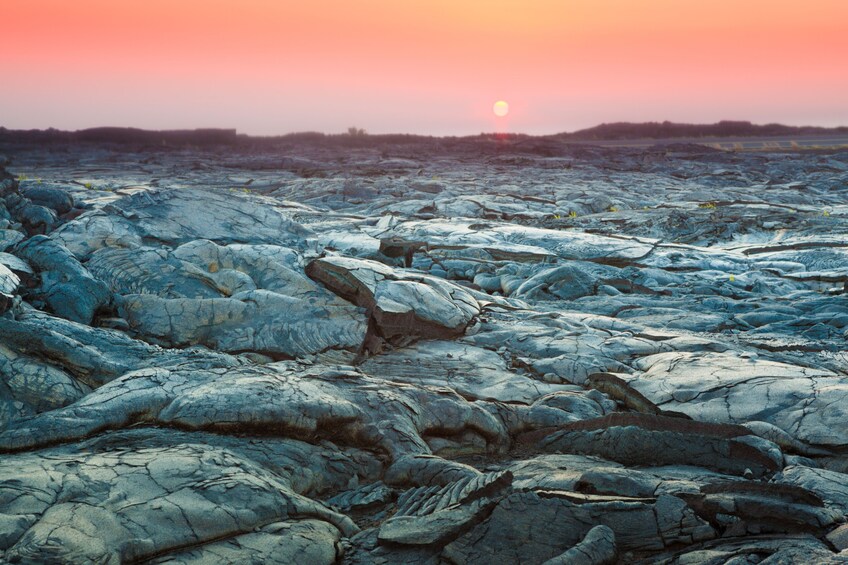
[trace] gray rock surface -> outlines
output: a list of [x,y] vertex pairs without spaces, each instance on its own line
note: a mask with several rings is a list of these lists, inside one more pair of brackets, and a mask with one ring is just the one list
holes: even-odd
[[[589,419],[562,426],[560,430],[540,439],[540,446],[548,451],[594,455],[628,465],[696,465],[720,472],[741,475],[749,474],[758,478],[779,470],[783,463],[782,454],[776,445],[750,434],[746,428],[705,423],[661,416],[634,414],[612,414],[603,418]],[[524,435],[524,442],[531,442],[541,434],[538,430]]]
[[670,555],[663,554],[658,558],[653,558],[637,561],[639,564],[658,563],[665,565],[681,565],[691,563],[717,564],[732,563],[769,563],[773,564],[812,563],[828,565],[846,564],[846,557],[835,553],[823,542],[810,535],[782,535],[780,536],[754,536],[733,540],[717,540],[706,543],[695,549],[689,548]]
[[361,311],[348,305],[315,306],[307,300],[263,290],[239,292],[228,298],[191,298],[170,300],[144,294],[125,295],[118,300],[117,312],[128,324],[134,335],[149,342],[168,347],[183,347],[200,344],[219,351],[234,352],[251,351],[289,358],[300,357],[332,349],[356,350],[365,338],[366,323]]
[[155,149],[91,144],[52,148],[0,143],[0,189],[0,564],[57,562],[438,564],[445,563],[848,563],[848,436],[846,431],[848,307],[848,152],[726,152],[682,144],[627,149],[569,145],[554,138],[361,140],[327,139],[240,140],[230,146]]
[[336,563],[340,550],[340,533],[336,527],[325,521],[305,519],[293,521],[273,523],[251,532],[220,541],[213,541],[198,548],[176,552],[154,559],[150,563],[165,564],[214,564],[227,565],[241,562],[285,565],[296,563],[323,565],[332,565]]
[[591,529],[580,543],[556,557],[545,561],[543,565],[602,565],[615,563],[617,558],[617,549],[615,543],[615,533],[608,526],[600,525]]
[[662,495],[656,499],[594,498],[590,495],[573,495],[556,491],[513,493],[501,501],[486,520],[463,536],[445,546],[443,557],[455,562],[486,563],[542,562],[559,555],[582,541],[594,525],[605,525],[613,531],[619,551],[634,550],[660,550],[667,545],[696,542],[714,537],[715,532],[678,498]]
[[86,259],[96,250],[108,246],[135,247],[154,242],[177,245],[198,239],[206,239],[228,243],[298,243],[308,234],[308,230],[289,219],[269,202],[263,204],[244,197],[235,197],[224,192],[193,189],[150,191],[138,192],[112,202],[103,208],[90,212],[63,226],[52,236],[78,257]]
[[[717,422],[738,423],[766,420],[802,442],[819,445],[845,445],[848,441],[848,428],[842,425],[848,415],[848,385],[838,372],[797,366],[748,356],[742,357],[728,352],[700,354],[682,352],[660,354],[640,359],[637,365],[644,372],[629,384],[664,408],[683,412],[697,419]],[[768,399],[767,403],[762,402],[761,392]]]
[[96,312],[108,305],[111,296],[105,284],[91,275],[63,245],[45,236],[37,235],[17,245],[15,249],[15,254],[29,263],[39,274],[39,285],[26,294],[33,300],[43,302],[48,309],[60,317],[85,324],[90,324]]
[[[349,519],[293,492],[272,475],[224,450],[189,444],[160,449],[118,450],[86,457],[23,455],[2,461],[2,513],[9,515],[36,515],[34,523],[6,547],[6,556],[10,561],[121,562],[149,558],[172,549],[247,533],[257,528],[288,520],[317,519],[349,536],[358,529]],[[326,529],[312,528],[316,544],[334,541]]]

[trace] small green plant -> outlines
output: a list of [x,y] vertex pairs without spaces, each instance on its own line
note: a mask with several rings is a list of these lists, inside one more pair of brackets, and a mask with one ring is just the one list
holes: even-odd
[[25,174],[19,174],[17,178],[18,181],[23,181],[28,180],[28,176]]
[[574,219],[575,217],[576,219],[578,215],[575,210],[571,210],[568,215],[568,217]]
[[729,281],[731,282],[735,282],[735,277],[732,273],[730,276],[729,274]]
[[93,184],[91,182],[87,182],[83,185],[86,189],[90,189],[89,190],[93,188]]
[[42,180],[41,178],[37,178],[36,180],[36,184],[42,184]]
[[646,211],[649,210],[649,206],[645,205],[642,209]]
[[552,217],[554,220],[558,220],[562,218],[561,217],[560,214],[556,213],[558,214],[553,214]]
[[829,210],[825,209],[824,211],[823,209],[822,216],[824,217],[828,217],[831,215]]
[[619,210],[619,208],[613,205],[609,207],[608,211],[611,212],[618,212]]
[[704,209],[716,209],[717,205],[713,202],[703,202],[698,204],[698,207]]

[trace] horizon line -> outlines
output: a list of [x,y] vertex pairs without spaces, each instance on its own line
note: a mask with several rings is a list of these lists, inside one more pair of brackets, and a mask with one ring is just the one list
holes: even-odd
[[[271,134],[254,134],[242,132],[236,127],[208,127],[153,129],[135,126],[102,125],[70,130],[65,130],[52,127],[45,128],[15,129],[0,125],[0,132],[35,134],[79,134],[112,131],[116,133],[122,131],[150,134],[201,133],[224,133],[241,137],[270,139],[309,135],[331,137],[339,136],[343,137],[350,136],[386,137],[397,136],[437,138],[456,138],[475,137],[492,135],[514,137],[552,137],[571,136],[604,128],[646,128],[650,127],[671,128],[705,128],[736,127],[758,129],[776,128],[785,129],[787,134],[794,130],[818,130],[810,133],[828,133],[841,134],[848,130],[848,125],[827,126],[809,125],[789,125],[779,122],[757,123],[745,120],[720,120],[716,122],[674,122],[665,120],[636,122],[625,121],[605,122],[590,127],[569,131],[563,130],[545,134],[526,133],[518,131],[482,131],[475,133],[453,134],[395,132],[386,132],[374,133],[354,125],[343,131],[298,130]],[[693,136],[704,136],[694,132]]]

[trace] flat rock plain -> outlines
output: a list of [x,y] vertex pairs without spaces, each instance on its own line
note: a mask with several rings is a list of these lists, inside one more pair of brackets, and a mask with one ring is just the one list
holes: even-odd
[[566,145],[540,139],[304,139],[299,141],[249,142],[201,148],[93,144],[0,146],[0,310],[0,563],[475,563],[606,564],[848,563],[848,151],[727,152],[696,145],[671,144],[629,149]]

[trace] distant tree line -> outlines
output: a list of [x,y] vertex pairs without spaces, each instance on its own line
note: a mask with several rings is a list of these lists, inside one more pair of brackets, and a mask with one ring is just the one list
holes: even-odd
[[184,130],[147,130],[135,128],[113,127],[102,127],[73,131],[64,131],[51,128],[44,130],[10,130],[0,126],[0,141],[23,142],[86,142],[149,145],[195,145],[199,146],[229,144],[237,142],[238,136],[236,129],[219,129],[215,128]]
[[756,125],[746,121],[723,121],[713,124],[689,124],[666,122],[633,123],[623,122],[606,124],[570,133],[563,133],[547,136],[533,136],[517,133],[504,134],[482,133],[478,135],[458,137],[453,136],[439,137],[411,134],[369,134],[363,128],[351,127],[344,133],[328,134],[313,131],[299,132],[276,136],[251,136],[240,134],[234,129],[219,129],[169,130],[161,131],[114,127],[93,128],[75,131],[62,131],[51,128],[46,130],[11,130],[0,126],[0,142],[23,143],[63,143],[88,142],[165,146],[241,144],[265,144],[270,142],[299,143],[325,143],[358,146],[377,144],[405,144],[425,142],[477,142],[481,141],[540,142],[683,138],[726,137],[757,137],[848,134],[848,127],[829,128],[808,126],[800,127],[777,124]]
[[831,134],[848,134],[848,127],[829,128],[808,126],[800,127],[777,124],[756,125],[746,121],[723,121],[713,124],[690,124],[665,121],[661,122],[633,123],[623,122],[604,124],[571,133],[565,133],[554,136],[562,139],[585,140],[655,139],[687,137],[697,138],[706,137],[760,137]]

